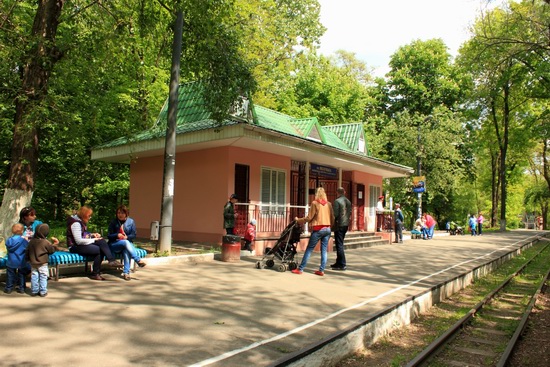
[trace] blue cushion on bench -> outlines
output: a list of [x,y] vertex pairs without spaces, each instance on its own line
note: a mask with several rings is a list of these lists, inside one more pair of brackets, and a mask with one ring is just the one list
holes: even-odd
[[[89,256],[85,256],[78,254],[65,251],[58,251],[53,254],[49,256],[49,265],[54,266],[60,264],[77,264],[85,262],[92,262],[94,257]],[[147,254],[146,250],[141,249],[136,247],[136,254],[141,257],[145,257]],[[115,258],[122,258],[122,252],[115,253]]]
[[[54,266],[66,264],[78,264],[93,261],[93,257],[88,257],[66,251],[58,251],[49,256],[49,265]],[[135,248],[137,255],[142,258],[146,257],[147,251],[143,249],[139,248]],[[7,260],[7,256],[0,258],[0,269],[6,268]],[[122,259],[122,251],[114,254],[117,259]]]
[[[81,263],[87,261],[86,257],[81,255],[69,252],[63,251],[58,251],[49,256],[49,265],[68,264],[76,264]],[[91,257],[90,259],[89,261],[91,261]]]

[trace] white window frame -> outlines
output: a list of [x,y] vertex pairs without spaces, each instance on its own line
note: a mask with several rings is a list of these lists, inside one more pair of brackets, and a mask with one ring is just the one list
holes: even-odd
[[369,216],[375,216],[376,214],[376,208],[378,200],[378,198],[381,194],[382,190],[380,186],[374,185],[369,185],[369,199],[368,197],[369,203]]
[[[286,170],[267,167],[261,167],[260,187],[261,209],[261,213],[265,215],[286,215],[286,206],[287,174]],[[265,189],[264,173],[269,174],[269,188],[268,199],[265,195]],[[282,202],[278,201],[282,198]]]

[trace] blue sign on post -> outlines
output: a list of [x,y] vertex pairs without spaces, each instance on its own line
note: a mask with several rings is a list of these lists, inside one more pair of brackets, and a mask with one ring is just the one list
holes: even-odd
[[338,170],[335,168],[326,166],[322,166],[317,164],[310,164],[310,171],[311,173],[326,177],[334,177],[334,178],[338,176]]
[[413,177],[413,186],[412,191],[415,193],[421,193],[425,192],[425,176],[416,176],[418,177]]

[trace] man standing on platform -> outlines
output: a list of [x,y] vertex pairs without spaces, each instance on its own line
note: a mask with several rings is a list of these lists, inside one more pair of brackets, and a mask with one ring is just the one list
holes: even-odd
[[395,212],[394,222],[395,224],[395,233],[396,237],[394,242],[397,243],[403,243],[403,227],[404,217],[399,204],[398,203],[394,206],[396,207]]
[[224,228],[226,231],[227,235],[234,235],[235,220],[236,216],[234,205],[238,200],[236,194],[232,194],[229,199],[229,201],[225,204],[223,213],[224,219]]
[[484,221],[484,216],[483,218],[482,212],[479,212],[479,214],[477,218],[477,226],[478,232],[477,230],[477,235],[482,235],[482,229]]
[[376,217],[377,221],[376,225],[377,229],[377,232],[381,232],[382,230],[384,218],[384,197],[382,194],[378,199],[376,210]]
[[351,214],[351,204],[350,200],[346,198],[344,187],[339,187],[337,190],[338,198],[334,201],[333,206],[335,220],[334,231],[337,258],[335,263],[331,265],[332,270],[346,270],[346,261],[344,247],[344,241],[349,225]]

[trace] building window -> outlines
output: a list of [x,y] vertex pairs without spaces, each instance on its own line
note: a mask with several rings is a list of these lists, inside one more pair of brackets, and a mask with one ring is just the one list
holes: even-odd
[[378,198],[381,194],[381,188],[378,186],[370,186],[369,189],[369,216],[375,216],[376,214],[376,208],[378,200]]
[[261,192],[262,212],[268,214],[284,214],[286,202],[286,175],[285,171],[266,168],[262,168],[261,175]]

